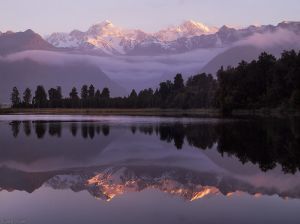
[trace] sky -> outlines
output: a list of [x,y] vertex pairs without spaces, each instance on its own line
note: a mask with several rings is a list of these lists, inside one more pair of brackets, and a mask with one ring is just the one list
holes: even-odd
[[282,21],[300,21],[300,0],[0,0],[0,31],[4,32],[8,30],[17,31],[23,31],[30,28],[44,36],[53,32],[69,32],[75,28],[83,31],[87,30],[90,26],[105,20],[111,20],[115,25],[127,28],[138,28],[150,32],[154,32],[167,26],[180,24],[182,22],[190,19],[204,23],[211,26],[219,26],[225,25],[240,27],[251,25],[276,24]]

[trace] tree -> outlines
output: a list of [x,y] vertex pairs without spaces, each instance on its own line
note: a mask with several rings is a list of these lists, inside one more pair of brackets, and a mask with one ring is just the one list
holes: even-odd
[[93,85],[90,85],[88,91],[88,97],[91,99],[95,97],[95,89]]
[[154,106],[153,105],[153,91],[150,87],[149,89],[147,89],[140,91],[139,95],[138,96],[138,107],[142,108],[146,108]]
[[54,101],[56,98],[57,93],[56,95],[56,89],[52,88],[48,90],[48,94],[49,98],[50,101]]
[[98,88],[95,94],[95,97],[98,101],[101,97],[101,93],[99,89]]
[[83,85],[81,89],[81,99],[86,100],[88,97],[88,86],[87,85]]
[[62,94],[62,90],[61,86],[57,86],[56,91],[56,99],[61,101],[63,97]]
[[99,89],[98,88],[95,94],[95,105],[96,107],[100,107],[101,105],[101,93]]
[[296,109],[300,109],[300,90],[295,90],[292,94],[290,99],[290,103],[292,107]]
[[185,106],[192,108],[208,108],[213,106],[214,102],[214,98],[217,84],[216,81],[210,74],[203,73],[198,75],[192,76],[187,80],[185,98],[182,97],[185,102],[182,102],[186,104]]
[[26,88],[23,94],[23,102],[25,106],[26,107],[27,107],[31,104],[32,96],[31,90],[28,88]]
[[87,85],[83,85],[81,89],[81,107],[87,107],[88,105],[88,100],[87,102],[88,98],[88,87]]
[[34,106],[38,108],[42,108],[47,106],[47,94],[43,86],[42,85],[38,85],[40,86],[37,86],[37,88],[35,92],[35,95],[33,99]]
[[73,87],[70,93],[69,94],[70,98],[72,101],[80,99],[79,98],[78,93],[76,87]]
[[11,99],[12,105],[13,107],[17,107],[20,105],[21,99],[20,101],[20,96],[18,95],[20,95],[18,90],[17,87],[13,87],[13,88],[11,95]]
[[73,87],[70,93],[69,94],[71,107],[74,108],[78,107],[79,105],[79,98],[78,93],[76,87]]
[[130,98],[136,98],[137,97],[137,93],[136,93],[135,89],[133,89],[130,94],[129,97]]
[[48,91],[49,99],[49,106],[52,108],[61,107],[62,105],[62,98],[61,87],[58,86],[56,89],[52,88]]
[[135,90],[133,89],[130,94],[128,98],[127,106],[130,107],[131,107],[135,108],[137,103],[137,100],[138,96]]
[[184,88],[184,81],[181,74],[177,74],[174,79],[174,90],[176,91],[180,90]]
[[105,99],[109,99],[110,97],[110,92],[108,88],[106,87],[102,90],[101,97]]

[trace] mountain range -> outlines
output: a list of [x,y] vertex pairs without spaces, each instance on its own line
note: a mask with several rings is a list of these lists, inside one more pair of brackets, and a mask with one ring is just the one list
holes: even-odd
[[[0,32],[0,77],[2,81],[0,85],[0,103],[9,103],[9,93],[14,85],[22,90],[27,87],[34,89],[37,84],[47,84],[55,86],[60,85],[66,92],[73,85],[79,88],[84,84],[92,84],[98,88],[107,87],[111,89],[113,96],[125,96],[134,88],[138,91],[145,88],[156,88],[160,81],[173,78],[176,73],[182,73],[185,78],[198,73],[205,72],[215,75],[219,67],[236,66],[241,60],[250,61],[256,59],[263,50],[279,57],[283,50],[300,50],[300,22],[282,22],[277,25],[250,26],[245,28],[235,28],[224,26],[219,28],[210,26],[190,20],[176,26],[171,26],[153,33],[146,32],[138,29],[126,29],[116,26],[111,21],[106,21],[93,25],[85,31],[74,30],[69,33],[54,33],[43,37],[30,29],[23,32]],[[74,65],[78,67],[74,75]]]
[[[0,32],[0,54],[5,55],[19,51],[30,50],[41,50],[60,51],[89,54],[94,55],[138,55],[142,56],[151,55],[159,55],[183,53],[200,49],[226,48],[238,45],[244,45],[254,37],[258,38],[265,34],[272,35],[276,35],[279,31],[282,35],[286,34],[284,38],[280,37],[277,43],[284,42],[288,42],[289,37],[287,34],[293,34],[292,42],[297,42],[300,34],[300,22],[283,22],[276,25],[251,26],[241,29],[231,28],[225,25],[220,28],[213,27],[209,27],[201,23],[190,20],[185,22],[178,26],[174,26],[163,29],[155,33],[149,33],[136,29],[133,30],[120,28],[107,20],[91,26],[86,32],[75,30],[69,33],[54,33],[43,38],[40,35],[29,29],[23,32],[16,32],[8,31],[4,33]],[[261,44],[262,40],[257,40],[257,44]]]
[[161,30],[155,33],[148,33],[141,30],[133,30],[123,29],[115,25],[109,21],[105,21],[90,27],[86,32],[75,30],[69,33],[54,33],[45,38],[46,40],[55,47],[83,51],[88,51],[100,54],[107,54],[111,55],[115,54],[126,55],[152,55],[171,54],[187,52],[192,50],[199,49],[221,48],[230,46],[255,34],[259,34],[274,33],[280,30],[287,30],[300,35],[300,22],[284,22],[280,23],[276,26],[271,25],[257,26],[250,26],[246,28],[239,29],[231,28],[227,26],[222,26],[221,28],[209,27],[201,23],[190,20],[185,22],[178,26],[169,27]]

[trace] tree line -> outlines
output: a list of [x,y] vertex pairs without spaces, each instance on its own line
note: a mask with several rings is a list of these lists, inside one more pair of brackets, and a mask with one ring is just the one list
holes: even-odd
[[258,59],[249,63],[242,61],[235,67],[220,68],[215,79],[211,74],[203,73],[189,77],[185,83],[181,74],[177,74],[172,81],[168,80],[160,83],[158,87],[154,90],[150,88],[142,90],[138,93],[133,89],[129,95],[125,97],[111,97],[109,88],[105,88],[101,91],[92,85],[83,85],[79,93],[74,86],[67,97],[63,97],[61,87],[51,88],[46,92],[45,88],[41,85],[37,86],[34,96],[29,88],[25,89],[22,99],[17,88],[14,86],[11,96],[12,107],[16,108],[20,107],[35,108],[179,108],[183,109],[196,108],[218,108],[225,112],[229,112],[235,109],[247,109],[276,108],[281,107],[288,108],[299,109],[300,105],[300,54],[292,50],[283,52],[280,58],[276,59],[273,55],[265,53],[261,54]]

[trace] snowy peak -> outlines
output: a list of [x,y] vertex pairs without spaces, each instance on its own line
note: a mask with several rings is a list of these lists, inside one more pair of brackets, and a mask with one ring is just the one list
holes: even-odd
[[106,20],[102,22],[94,25],[90,27],[86,33],[87,34],[91,36],[96,37],[101,36],[99,37],[106,36],[122,36],[122,29],[117,27],[112,24],[112,22]]
[[173,41],[180,38],[184,37],[189,38],[187,37],[198,36],[205,34],[209,34],[217,32],[218,29],[214,27],[209,27],[205,25],[202,23],[191,20],[189,20],[184,22],[181,25],[177,26],[173,26],[166,29],[164,29],[156,33],[155,36],[159,39],[163,41]]
[[226,26],[219,28],[208,26],[202,23],[191,20],[185,21],[181,24],[177,26],[172,26],[154,33],[147,33],[141,30],[133,29],[124,29],[114,25],[109,19],[91,26],[86,32],[75,30],[69,33],[55,33],[47,37],[47,41],[56,47],[63,48],[95,54],[114,55],[160,55],[184,53],[190,51],[198,49],[207,49],[233,46],[237,42],[242,41],[256,34],[262,35],[276,32],[279,30],[288,30],[296,35],[300,35],[300,22],[282,22],[277,25],[251,26],[244,28],[233,28]]
[[185,32],[191,32],[192,34],[194,31],[196,35],[197,33],[198,32],[205,33],[209,33],[216,32],[217,30],[217,28],[211,27],[209,27],[202,23],[191,20],[187,21],[186,21],[180,26],[179,26],[182,31]]
[[138,44],[144,43],[162,42],[173,41],[183,37],[199,36],[203,34],[207,34],[216,32],[217,28],[207,26],[201,23],[191,20],[183,22],[181,25],[167,28],[153,34],[138,30],[123,29],[114,25],[110,20],[105,20],[105,21],[95,24],[89,28],[86,32],[75,30],[68,34],[66,33],[54,33],[47,38],[47,41],[57,47],[82,49],[84,47],[88,46],[88,48],[100,49],[109,54],[119,53],[123,55],[126,51],[131,50]]

